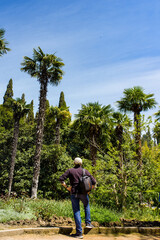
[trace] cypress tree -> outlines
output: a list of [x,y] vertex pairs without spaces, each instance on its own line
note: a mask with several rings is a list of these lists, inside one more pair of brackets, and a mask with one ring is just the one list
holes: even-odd
[[34,104],[33,99],[30,104],[30,109],[28,114],[27,121],[28,123],[33,124],[34,122],[34,113],[33,108],[34,110]]
[[25,94],[23,93],[21,98],[24,103],[25,101]]
[[58,146],[60,143],[60,130],[62,126],[63,120],[69,120],[71,115],[69,112],[68,108],[66,104],[63,91],[60,94],[59,103],[56,120],[56,133],[55,142]]
[[10,99],[12,99],[13,95],[13,83],[12,79],[10,79],[8,84],[7,87],[5,94],[3,98],[3,104],[4,104]]
[[[59,114],[57,113],[56,128],[56,137],[55,142],[58,146],[60,143],[60,128],[61,120],[60,116],[58,116]],[[59,106],[57,107],[61,110],[62,109],[66,109],[66,103],[64,97],[64,93],[63,90],[60,94],[59,102]]]
[[67,107],[64,96],[64,92],[63,91],[60,93],[59,106],[57,107],[64,109],[68,108]]
[[44,110],[48,111],[50,107],[50,105],[49,100],[46,100],[46,109]]

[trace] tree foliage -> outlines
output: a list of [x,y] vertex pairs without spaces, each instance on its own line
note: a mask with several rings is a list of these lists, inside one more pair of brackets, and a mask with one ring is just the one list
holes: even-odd
[[12,98],[11,105],[13,112],[14,125],[13,138],[12,144],[11,159],[10,164],[9,179],[8,196],[10,197],[12,185],[14,172],[15,164],[15,160],[16,156],[17,148],[19,133],[19,127],[20,119],[21,119],[29,112],[30,106],[31,105],[26,105],[26,103],[23,96],[23,98],[14,100]]
[[8,84],[7,87],[5,94],[3,98],[3,103],[4,105],[8,103],[8,102],[12,100],[13,96],[13,81],[14,80],[10,79]]
[[[71,116],[64,97],[64,93],[61,93],[58,106],[52,106],[47,99],[45,103],[44,135],[41,154],[41,163],[38,192],[37,193],[39,198],[57,199],[64,199],[69,197],[68,192],[65,192],[58,180],[60,175],[67,169],[73,167],[73,159],[78,156],[83,159],[83,167],[89,170],[96,177],[97,183],[96,190],[90,195],[91,201],[95,202],[108,207],[122,210],[132,206],[137,207],[140,203],[140,193],[142,193],[142,202],[149,203],[153,200],[155,205],[158,205],[158,195],[160,191],[159,185],[160,177],[160,148],[159,144],[160,129],[159,118],[156,119],[153,135],[149,126],[150,121],[144,124],[141,117],[140,132],[143,130],[141,154],[143,165],[141,169],[137,163],[137,148],[135,140],[135,126],[126,113],[116,112],[112,109],[110,105],[103,106],[97,102],[93,103],[83,104],[74,120],[71,121]],[[13,100],[12,80],[9,81],[5,95],[5,104],[0,104],[0,186],[1,184],[0,195],[8,193],[9,176],[10,168],[10,161],[12,154],[12,144],[15,119],[19,119],[19,129],[12,187],[12,191],[17,193],[18,196],[30,196],[31,192],[34,167],[34,158],[37,138],[36,135],[37,130],[36,126],[38,118],[38,113],[33,114],[34,104],[32,100],[29,111],[24,111],[25,97],[23,93],[23,98],[18,100]],[[56,134],[57,119],[60,119],[60,144],[55,144]],[[153,141],[153,137],[158,140]],[[142,128],[145,124],[146,128]],[[94,149],[94,153],[90,152]]]
[[10,48],[7,47],[8,43],[4,37],[5,33],[5,30],[1,28],[0,29],[0,57],[5,54],[9,51],[10,51]]

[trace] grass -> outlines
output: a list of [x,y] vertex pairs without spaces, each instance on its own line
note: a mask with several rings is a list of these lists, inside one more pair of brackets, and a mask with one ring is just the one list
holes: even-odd
[[[71,204],[70,200],[59,201],[42,199],[41,200],[21,199],[11,199],[8,201],[0,200],[0,223],[9,222],[7,221],[16,220],[21,220],[28,219],[28,220],[41,218],[45,220],[47,220],[51,219],[54,215],[58,216],[69,217],[73,219],[73,213]],[[108,222],[113,221],[119,221],[119,218],[117,214],[103,207],[91,205],[91,213],[92,221],[96,221],[100,223]],[[81,205],[81,213],[82,221],[86,220],[85,219],[85,214],[84,209],[82,203]]]
[[155,207],[155,208],[148,207],[134,208],[132,207],[126,211],[122,214],[122,218],[127,219],[135,219],[141,221],[160,221],[160,209]]
[[0,209],[0,222],[3,223],[8,222],[12,220],[19,220],[32,219],[36,219],[34,215],[31,213],[23,213],[25,212],[19,213],[17,212],[12,209],[10,209],[4,210]]
[[30,208],[25,202],[25,201],[21,199],[16,199],[18,200],[13,199],[8,201],[0,200],[0,223],[3,223],[8,222],[12,220],[21,220],[30,219],[34,219],[36,220],[35,214],[34,213]]
[[[33,200],[29,199],[12,199],[5,201],[0,199],[0,223],[4,223],[13,220],[30,220],[32,219],[36,220],[39,218],[46,220],[52,219],[53,215],[65,217],[69,217],[73,219],[73,215],[72,208],[70,200],[59,201],[42,199]],[[143,208],[137,209],[131,208],[122,213],[114,211],[98,205],[92,205],[90,206],[91,210],[91,215],[92,221],[96,221],[102,224],[109,222],[120,222],[120,218],[129,219],[134,219],[144,221],[149,221],[160,220],[160,215],[158,210],[149,208]],[[85,215],[82,203],[81,205],[81,215],[83,223],[85,219]]]

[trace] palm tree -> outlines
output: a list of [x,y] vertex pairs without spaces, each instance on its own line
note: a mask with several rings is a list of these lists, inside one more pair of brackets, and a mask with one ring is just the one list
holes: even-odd
[[124,93],[124,97],[119,101],[117,101],[119,110],[122,111],[127,112],[133,112],[134,114],[134,118],[135,132],[135,136],[136,150],[137,158],[139,165],[140,169],[142,166],[142,162],[141,143],[141,113],[142,111],[146,111],[155,107],[156,103],[155,99],[153,98],[154,94],[145,94],[143,88],[138,86],[135,87],[126,89],[125,89],[123,93]]
[[154,143],[156,146],[158,144],[159,146],[160,142],[160,123],[156,121],[155,120],[155,125],[153,129],[153,133]]
[[67,106],[64,110],[63,107],[59,108],[59,107],[48,106],[46,109],[46,113],[44,129],[45,133],[46,133],[44,137],[45,144],[49,143],[52,138],[54,137],[53,143],[59,145],[61,141],[61,129],[64,129],[66,125],[68,125],[71,120],[71,112],[70,114],[69,109]]
[[96,166],[97,151],[99,147],[98,148],[98,144],[102,129],[107,122],[108,118],[110,115],[112,111],[111,107],[110,105],[104,106],[103,107],[97,102],[93,103],[89,103],[85,105],[83,103],[82,105],[82,109],[78,111],[80,112],[74,116],[76,116],[76,120],[75,124],[77,124],[83,133],[86,138],[86,135],[89,139],[90,149],[90,156],[92,163],[93,166]]
[[123,114],[119,112],[114,112],[113,114],[113,118],[112,120],[115,126],[114,135],[116,140],[116,144],[117,148],[120,153],[121,157],[120,155],[121,160],[120,163],[120,167],[119,165],[120,169],[121,169],[123,165],[123,151],[122,147],[124,140],[124,134],[126,131],[126,127],[131,127],[131,122],[127,115],[125,114]]
[[8,196],[9,197],[10,197],[12,185],[14,172],[15,165],[15,161],[17,149],[18,139],[19,131],[19,127],[20,119],[24,117],[29,111],[30,109],[30,104],[26,105],[26,102],[22,99],[18,98],[17,100],[12,99],[11,102],[11,106],[13,111],[14,125],[13,140],[12,144],[11,161],[10,166],[9,179]]
[[154,135],[154,139],[156,139],[156,144],[159,144],[160,142],[160,110],[159,108],[158,112],[157,112],[154,114],[156,118],[155,123],[154,130],[153,128]]
[[[118,162],[119,164],[119,170],[121,171],[118,171],[119,177],[121,180],[121,187],[118,186],[118,190],[119,188],[121,192],[120,196],[121,202],[121,209],[124,209],[126,206],[127,188],[127,173],[126,169],[127,163],[124,148],[124,146],[123,146],[125,142],[124,134],[127,135],[127,128],[130,127],[131,127],[131,122],[127,115],[119,112],[114,112],[113,115],[113,122],[115,125],[115,133],[116,145],[119,152],[119,157],[120,161]],[[118,202],[119,204],[119,201]]]
[[11,50],[7,47],[8,43],[4,37],[5,31],[5,30],[1,28],[0,31],[0,57],[5,54],[8,53],[6,52]]
[[68,121],[69,122],[71,118],[71,112],[70,114],[69,109],[67,106],[66,109],[63,109],[63,107],[59,108],[60,107],[55,107],[51,110],[54,112],[56,119],[56,131],[55,142],[58,146],[60,144],[61,136],[60,137],[60,132],[61,126],[64,121]]
[[62,78],[63,72],[61,69],[64,65],[64,64],[60,58],[58,58],[53,54],[44,54],[44,53],[40,47],[37,48],[39,49],[33,49],[33,58],[30,58],[26,56],[25,55],[24,60],[21,64],[23,67],[22,66],[21,70],[26,72],[32,76],[30,77],[36,77],[40,84],[40,89],[39,108],[36,137],[36,148],[34,158],[34,170],[33,175],[32,190],[31,197],[33,198],[37,198],[37,194],[39,178],[40,170],[40,157],[42,145],[43,135],[45,112],[46,100],[48,83],[52,84],[53,85],[58,85]]
[[157,112],[154,114],[156,118],[156,121],[160,122],[160,110],[159,108],[158,112]]

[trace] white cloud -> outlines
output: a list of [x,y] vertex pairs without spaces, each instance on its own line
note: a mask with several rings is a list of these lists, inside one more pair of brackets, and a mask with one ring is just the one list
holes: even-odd
[[[92,96],[105,95],[106,93],[110,95],[116,94],[125,89],[123,88],[127,88],[135,86],[141,86],[145,89],[151,89],[159,87],[160,85],[159,81],[160,77],[160,68],[159,70],[160,62],[160,58],[146,58],[141,59],[133,60],[130,61],[103,66],[97,68],[91,69],[91,68],[82,72],[77,72],[77,71],[72,74],[72,82],[71,80],[72,87],[72,91],[70,97],[74,98],[82,96],[86,97],[87,96]],[[70,76],[67,76],[67,85],[69,82]]]

